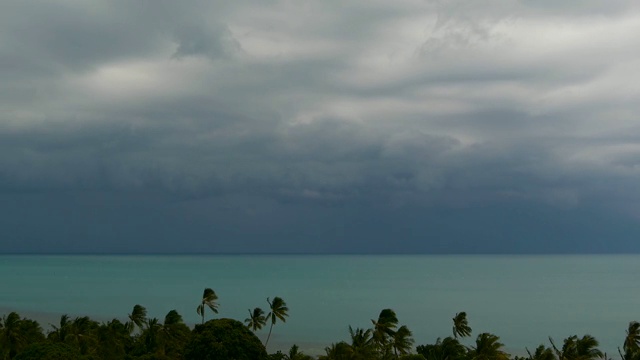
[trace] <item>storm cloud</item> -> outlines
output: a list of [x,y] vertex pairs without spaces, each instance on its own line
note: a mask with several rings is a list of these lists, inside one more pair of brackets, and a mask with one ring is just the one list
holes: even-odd
[[451,253],[640,252],[640,92],[640,6],[633,1],[487,1],[480,3],[465,1],[113,1],[5,1],[0,4],[0,249],[5,252],[401,252]]

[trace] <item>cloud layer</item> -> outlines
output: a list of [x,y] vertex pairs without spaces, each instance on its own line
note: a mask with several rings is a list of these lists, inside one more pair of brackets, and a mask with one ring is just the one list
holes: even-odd
[[0,183],[2,243],[7,251],[34,251],[383,252],[545,252],[640,251],[637,244],[640,167],[640,86],[635,80],[640,74],[640,7],[634,1],[547,1],[489,2],[407,0],[334,2],[302,1],[184,1],[3,2],[0,6]]

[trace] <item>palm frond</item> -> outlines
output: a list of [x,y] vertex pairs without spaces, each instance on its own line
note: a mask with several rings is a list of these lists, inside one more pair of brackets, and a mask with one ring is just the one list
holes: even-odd
[[468,321],[466,316],[466,312],[460,312],[455,315],[453,319],[453,329],[452,327],[454,337],[456,338],[459,336],[466,337],[471,335],[471,329],[469,325],[468,326]]

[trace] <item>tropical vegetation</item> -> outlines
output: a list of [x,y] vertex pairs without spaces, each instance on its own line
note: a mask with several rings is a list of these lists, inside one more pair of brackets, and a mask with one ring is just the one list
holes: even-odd
[[218,302],[217,304],[218,297],[214,290],[210,288],[205,288],[201,302],[201,304],[197,306],[196,312],[202,317],[202,324],[204,324],[205,312],[207,307],[214,313],[218,314]]
[[286,322],[286,317],[288,317],[288,308],[286,304],[283,299],[279,297],[275,297],[272,302],[268,297],[267,301],[270,307],[270,311],[266,317],[270,322],[270,327],[266,342],[265,343],[265,349],[270,339],[273,327],[279,318],[282,322]]

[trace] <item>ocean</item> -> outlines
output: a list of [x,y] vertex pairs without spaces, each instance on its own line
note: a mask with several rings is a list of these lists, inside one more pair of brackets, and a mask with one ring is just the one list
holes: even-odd
[[[295,343],[310,353],[319,355],[330,343],[349,339],[348,326],[368,328],[383,308],[394,308],[401,323],[412,329],[416,345],[434,343],[437,338],[451,336],[453,315],[465,310],[474,335],[462,342],[472,346],[474,337],[481,332],[490,332],[499,336],[509,352],[520,354],[541,344],[549,345],[549,335],[559,344],[568,336],[590,334],[599,339],[602,350],[617,356],[617,348],[621,347],[628,323],[633,320],[640,321],[640,255],[542,255],[530,256],[508,255],[437,256],[425,255],[230,255],[208,256],[80,256],[0,255],[0,314],[14,311],[37,320],[46,328],[64,313],[73,317],[88,315],[100,322],[115,318],[124,320],[135,304],[146,306],[150,316],[162,319],[169,310],[176,309],[190,325],[201,322],[196,310],[205,287],[212,287],[219,297],[219,314],[208,313],[207,317],[228,317],[243,321],[248,315],[248,308],[261,307],[268,312],[267,297],[281,296],[289,306],[288,322],[275,324],[269,350],[286,349]],[[262,329],[257,334],[263,341],[269,329]]]

